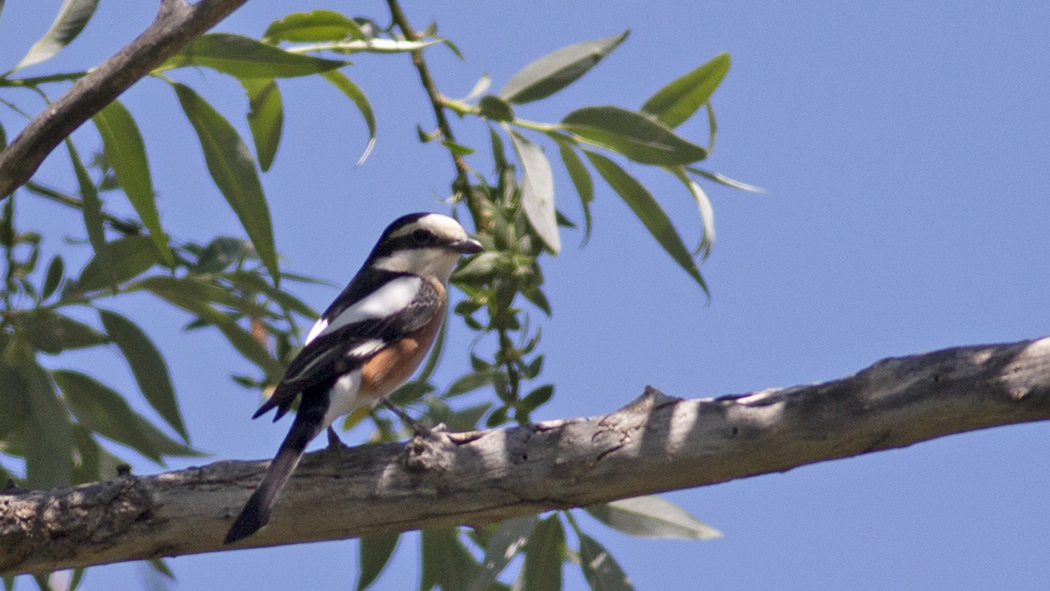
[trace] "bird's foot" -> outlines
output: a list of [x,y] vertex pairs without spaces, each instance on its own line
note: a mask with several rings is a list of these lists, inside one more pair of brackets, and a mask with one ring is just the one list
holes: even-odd
[[343,443],[333,428],[330,425],[327,429],[328,451],[340,451],[349,447]]

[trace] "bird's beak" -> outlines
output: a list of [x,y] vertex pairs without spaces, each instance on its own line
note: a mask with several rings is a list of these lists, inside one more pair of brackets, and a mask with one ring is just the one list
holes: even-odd
[[453,250],[462,254],[474,254],[482,252],[484,249],[478,241],[470,238],[466,238],[455,242],[451,245]]

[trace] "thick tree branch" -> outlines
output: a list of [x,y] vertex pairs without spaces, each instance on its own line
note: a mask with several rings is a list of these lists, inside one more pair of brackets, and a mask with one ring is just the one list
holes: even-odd
[[0,155],[0,201],[30,179],[45,158],[62,140],[133,84],[227,16],[248,0],[203,0],[191,5],[182,0],[163,0],[155,21],[136,39],[75,83],[73,87],[33,119]]
[[[965,431],[1050,418],[1050,337],[1013,344],[967,347],[881,361],[857,374],[828,383],[701,400],[672,399],[652,389],[624,408],[604,417],[550,421],[527,427],[467,433],[439,433],[427,441],[316,452],[306,457],[286,488],[269,526],[237,546],[266,546],[369,535],[444,525],[481,525],[520,515],[604,502],[620,498],[711,484],[892,448]],[[220,462],[208,466],[147,477],[129,477],[64,490],[0,492],[0,575],[219,550],[226,528],[262,474],[265,462]]]

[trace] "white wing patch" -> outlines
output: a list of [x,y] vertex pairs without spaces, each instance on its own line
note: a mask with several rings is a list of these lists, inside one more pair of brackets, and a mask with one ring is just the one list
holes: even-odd
[[385,341],[378,339],[372,339],[361,343],[348,351],[346,355],[349,357],[363,357],[379,351],[387,344]]
[[317,320],[308,334],[304,342],[304,346],[308,344],[328,327],[329,321],[322,317]]
[[327,320],[323,318],[316,322],[304,343],[308,344],[317,337],[336,331],[343,327],[363,320],[392,317],[408,306],[416,296],[422,285],[421,277],[407,276],[391,280],[371,294],[363,298],[343,311],[333,319]]

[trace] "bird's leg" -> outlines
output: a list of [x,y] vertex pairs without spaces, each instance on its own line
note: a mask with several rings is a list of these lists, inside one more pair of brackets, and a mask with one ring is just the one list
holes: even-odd
[[431,430],[414,420],[401,409],[384,397],[381,401],[383,405],[399,417],[404,424],[411,427],[416,436],[427,438],[431,436]]
[[341,449],[347,447],[341,440],[331,425],[327,428],[328,448],[330,450],[336,451]]

